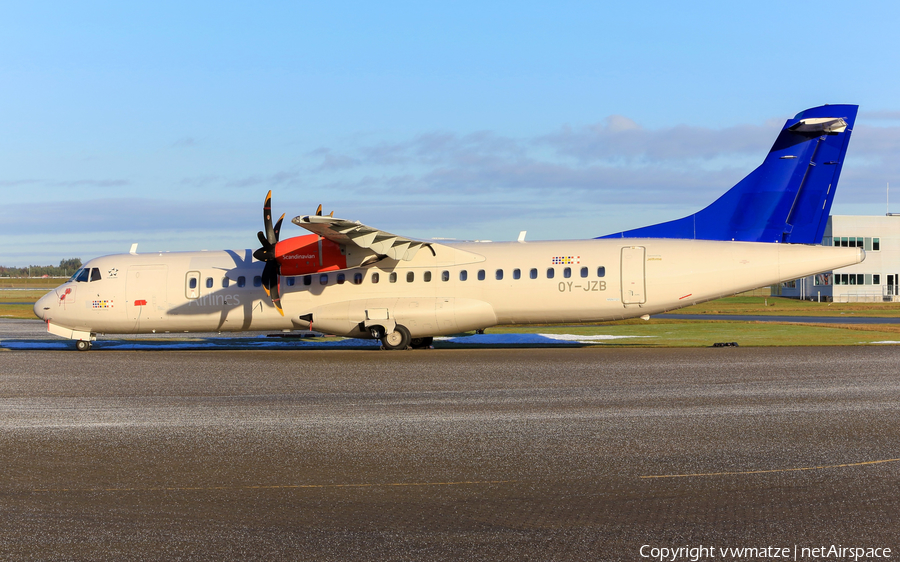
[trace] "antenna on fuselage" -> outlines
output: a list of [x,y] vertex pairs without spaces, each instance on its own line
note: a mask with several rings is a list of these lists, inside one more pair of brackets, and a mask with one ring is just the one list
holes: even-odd
[[137,251],[138,243],[133,243],[131,246],[129,253],[132,255],[137,255]]

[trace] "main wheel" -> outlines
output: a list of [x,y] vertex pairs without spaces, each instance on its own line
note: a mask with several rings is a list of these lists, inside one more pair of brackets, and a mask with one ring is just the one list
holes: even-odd
[[92,346],[90,341],[80,340],[79,339],[76,343],[76,350],[79,351],[86,351],[90,350]]
[[412,338],[410,344],[413,349],[426,349],[432,346],[434,337],[423,337],[421,338]]
[[404,350],[408,348],[411,341],[411,337],[409,331],[403,326],[398,324],[392,333],[384,335],[381,340],[383,348],[387,350],[396,350],[400,349]]

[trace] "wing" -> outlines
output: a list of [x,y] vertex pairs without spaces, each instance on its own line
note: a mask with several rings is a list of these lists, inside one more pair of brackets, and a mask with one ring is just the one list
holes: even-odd
[[427,246],[434,253],[431,243],[419,241],[386,232],[364,225],[359,222],[326,216],[297,216],[291,221],[297,225],[319,235],[328,240],[344,246],[354,246],[371,251],[375,254],[386,256],[390,259],[408,261],[412,260],[420,249]]

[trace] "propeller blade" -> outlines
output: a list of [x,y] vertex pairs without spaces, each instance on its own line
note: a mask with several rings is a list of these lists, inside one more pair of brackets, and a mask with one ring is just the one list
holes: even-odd
[[272,223],[271,208],[271,190],[269,190],[264,205],[264,219],[266,239],[270,245],[274,245],[277,241]]
[[274,233],[275,243],[277,243],[279,239],[280,232],[283,220],[285,216],[285,214],[283,214],[279,219],[275,225],[274,228]]
[[273,304],[282,316],[284,316],[284,312],[281,305],[280,288],[280,276],[277,276],[276,283],[272,286],[270,296],[272,300]]

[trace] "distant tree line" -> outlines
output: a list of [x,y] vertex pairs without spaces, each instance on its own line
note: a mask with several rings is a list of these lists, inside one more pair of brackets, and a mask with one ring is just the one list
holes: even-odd
[[12,267],[0,266],[0,277],[12,277],[16,278],[49,276],[52,277],[66,277],[70,276],[82,266],[82,262],[80,258],[61,259],[59,266],[48,265],[44,266],[33,265],[26,267]]

